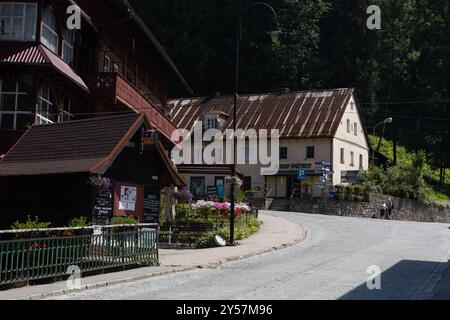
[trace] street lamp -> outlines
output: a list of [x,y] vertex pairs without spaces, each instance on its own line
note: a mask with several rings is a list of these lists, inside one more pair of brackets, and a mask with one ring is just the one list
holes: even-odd
[[239,85],[239,59],[240,45],[242,38],[242,29],[243,19],[246,13],[252,8],[256,6],[262,6],[270,10],[274,17],[275,23],[275,27],[267,33],[274,42],[278,41],[281,31],[278,21],[277,15],[273,7],[264,2],[253,2],[244,10],[240,10],[237,28],[236,51],[235,87],[233,111],[233,128],[234,132],[233,137],[233,153],[232,176],[230,188],[231,211],[230,218],[230,245],[234,245],[235,207],[235,188],[236,184],[232,181],[236,180],[237,171],[236,167],[237,157],[237,143],[235,134],[237,129],[237,109]]
[[[388,118],[387,118],[381,122],[375,125],[373,129],[373,134],[374,138],[376,135],[376,130],[379,126],[383,125],[383,130],[381,136],[380,134],[379,142],[377,147],[377,151],[378,153],[381,146],[382,139],[384,135],[386,126],[387,124],[391,124],[393,123],[393,119],[394,118],[390,117]],[[374,188],[374,177],[375,157],[375,146],[372,146],[372,159],[373,163],[372,174],[372,188]]]

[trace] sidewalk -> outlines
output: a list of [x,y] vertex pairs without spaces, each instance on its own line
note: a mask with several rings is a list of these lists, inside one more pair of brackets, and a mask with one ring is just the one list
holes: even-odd
[[263,223],[260,232],[246,240],[240,241],[240,245],[235,247],[214,248],[198,250],[160,250],[160,267],[149,267],[99,275],[82,278],[82,289],[67,289],[66,282],[18,288],[0,292],[0,300],[23,299],[42,299],[70,293],[83,291],[151,278],[172,273],[192,270],[198,268],[214,268],[224,263],[237,260],[288,247],[300,242],[306,238],[306,230],[298,224],[281,218],[265,215],[260,215],[260,219]]

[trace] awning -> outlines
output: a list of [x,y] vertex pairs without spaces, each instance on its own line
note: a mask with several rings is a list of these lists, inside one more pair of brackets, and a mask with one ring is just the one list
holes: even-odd
[[85,91],[90,91],[81,77],[79,77],[73,69],[64,61],[58,56],[41,44],[22,42],[10,42],[4,43],[4,41],[0,47],[0,64],[22,64],[42,66],[47,66],[51,67],[69,79]]

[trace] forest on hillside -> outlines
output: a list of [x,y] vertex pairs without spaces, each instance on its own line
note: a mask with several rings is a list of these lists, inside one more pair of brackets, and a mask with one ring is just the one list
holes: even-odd
[[[272,16],[265,8],[254,7],[245,17],[242,37],[240,93],[274,92],[283,87],[298,90],[355,87],[368,134],[372,132],[374,125],[389,116],[394,118],[394,123],[386,128],[386,136],[395,145],[400,144],[412,151],[424,150],[432,167],[441,172],[450,166],[450,3],[446,0],[267,0],[277,11],[283,33],[278,42],[272,43],[266,33],[273,25]],[[240,0],[131,0],[133,6],[163,45],[193,89],[196,96],[233,93],[236,31]],[[366,25],[369,16],[366,12],[368,7],[374,3],[381,8],[381,30],[369,30]],[[173,90],[172,96],[186,95],[185,91]]]

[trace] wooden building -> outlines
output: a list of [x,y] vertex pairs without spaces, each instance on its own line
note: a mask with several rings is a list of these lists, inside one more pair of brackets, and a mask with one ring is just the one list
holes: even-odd
[[[75,158],[62,164],[68,166],[79,160],[63,141],[53,144],[57,130],[71,130],[70,121],[89,128],[93,117],[99,126],[102,122],[109,123],[111,132],[95,132],[108,141],[108,134],[121,131],[124,135],[119,140],[127,140],[120,126],[115,127],[111,117],[123,115],[133,116],[145,122],[145,131],[155,132],[159,137],[159,152],[147,157],[148,163],[139,165],[142,175],[158,176],[162,179],[169,178],[171,184],[183,183],[172,175],[154,174],[158,163],[165,163],[167,173],[173,170],[173,165],[165,160],[172,145],[171,135],[176,128],[167,117],[167,98],[169,87],[173,85],[181,85],[190,93],[189,87],[161,45],[125,0],[104,0],[100,1],[78,0],[25,0],[19,1],[0,1],[0,158],[4,158],[0,166],[6,168],[12,163],[11,156],[29,144],[27,138],[39,136],[43,143],[51,144],[45,149],[49,154],[64,149]],[[79,196],[86,192],[85,175],[99,173],[95,171],[72,172],[68,169],[60,168],[59,172],[45,171],[34,173],[28,172],[25,166],[18,166],[13,180],[8,170],[0,169],[8,178],[0,179],[1,209],[1,220],[7,215],[43,213],[48,206],[33,207],[42,196],[39,192],[47,190],[50,196],[60,184],[58,179],[66,180],[68,176],[83,175],[78,182],[66,187],[72,190],[70,194]],[[74,5],[80,9],[81,28],[69,29],[66,23],[73,13],[67,13],[69,7]],[[69,215],[88,214],[87,201],[71,201],[70,210],[62,210]],[[70,135],[69,141],[82,145],[89,142],[84,130],[79,130],[77,136]],[[120,173],[127,175],[119,180],[143,184],[127,168]],[[126,147],[120,154],[125,163],[136,161],[126,151],[130,147]],[[45,165],[46,157],[33,159],[36,166]],[[88,151],[96,155],[96,149],[103,146],[99,143]],[[9,200],[5,202],[5,194],[11,199],[23,199],[15,204]],[[117,177],[110,170],[101,173]],[[26,158],[26,153],[34,151],[25,148],[26,152],[19,154]],[[30,127],[30,132],[18,141]],[[59,209],[55,203],[54,214]],[[17,182],[22,188],[14,188]],[[30,204],[24,207],[24,201]]]

